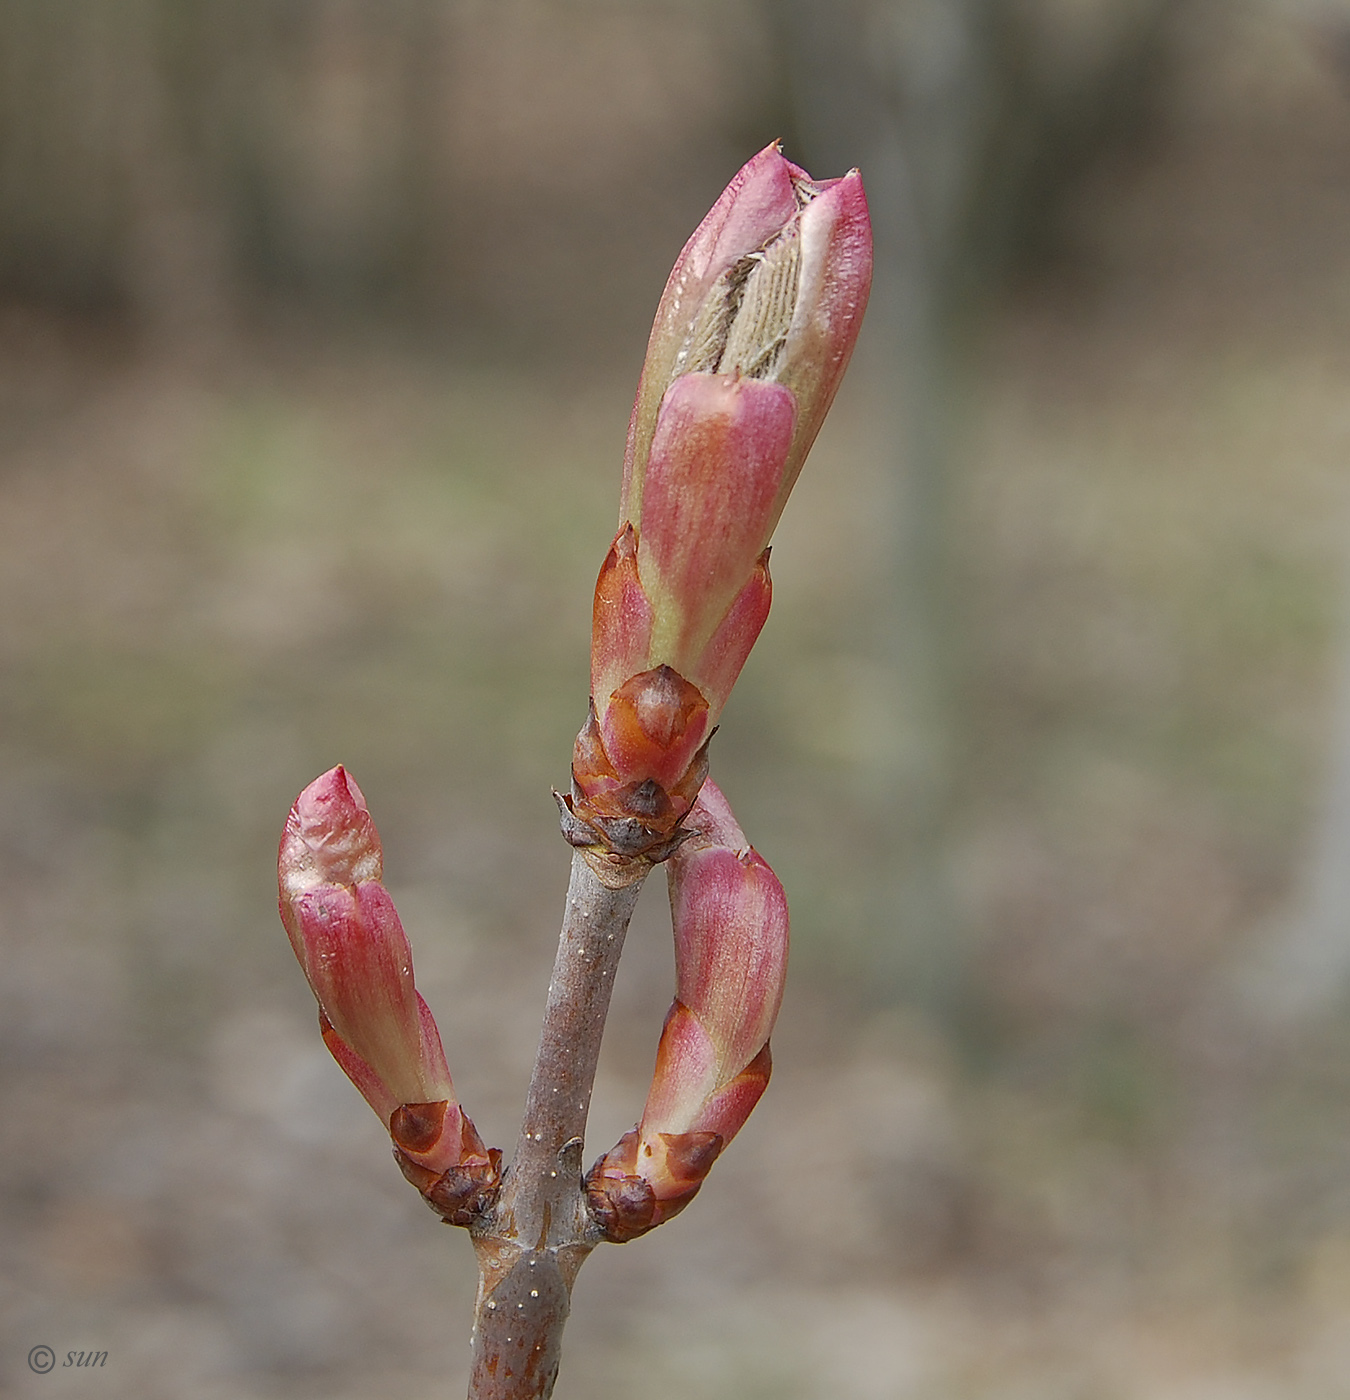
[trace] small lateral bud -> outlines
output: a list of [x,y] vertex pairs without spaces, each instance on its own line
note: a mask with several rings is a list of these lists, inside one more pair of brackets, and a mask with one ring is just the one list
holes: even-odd
[[492,1158],[457,1101],[435,1019],[414,985],[411,949],[391,899],[383,886],[380,839],[359,788],[340,765],[319,777],[300,794],[287,820],[278,856],[279,909],[291,943],[320,1008],[320,1032],[334,1058],[390,1130],[399,1164],[425,1195],[452,1170],[476,1181],[474,1200],[484,1201],[499,1179]]
[[587,1206],[609,1241],[627,1241],[672,1217],[692,1199],[719,1154],[739,1130],[767,1086],[772,1067],[768,1039],[781,1000],[788,952],[788,914],[783,890],[770,868],[747,843],[719,788],[706,781],[688,820],[692,835],[668,860],[676,947],[677,993],[663,1028],[652,1082],[640,1124],[594,1165],[587,1177]]

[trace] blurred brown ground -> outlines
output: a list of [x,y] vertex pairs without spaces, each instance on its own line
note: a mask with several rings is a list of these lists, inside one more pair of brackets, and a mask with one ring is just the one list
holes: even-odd
[[[865,622],[886,596],[885,372],[866,342],[775,542],[776,608],[717,739],[717,776],[793,899],[795,959],[769,1094],[693,1208],[654,1237],[597,1254],[580,1277],[558,1396],[1017,1400],[1327,1400],[1350,1395],[1350,1019],[1335,987],[1315,1016],[1266,1006],[1261,971],[1295,917],[1327,780],[1345,569],[1350,408],[1350,73],[1318,15],[1257,3],[1202,9],[1180,35],[1148,129],[1073,185],[1048,252],[995,296],[967,340],[955,401],[949,522],[955,753],[939,848],[951,897],[956,993],[925,1000],[895,970],[946,957],[877,914],[892,887],[879,779],[923,745]],[[313,299],[293,265],[276,294],[242,290],[190,223],[128,233],[113,271],[24,287],[13,259],[0,350],[0,1390],[20,1396],[413,1398],[463,1393],[474,1272],[467,1239],[439,1227],[391,1166],[380,1127],[327,1057],[274,910],[274,841],[294,792],[334,761],[352,767],[381,825],[387,869],[464,1101],[491,1143],[512,1143],[568,869],[550,802],[584,706],[590,587],[610,533],[627,410],[651,308],[678,244],[737,163],[763,143],[771,58],[753,24],[726,29],[698,6],[613,9],[584,32],[543,4],[463,12],[458,83],[445,94],[464,151],[452,282],[415,317],[398,298]],[[637,1114],[672,973],[658,879],[630,936],[587,1151],[602,1152]],[[365,169],[342,83],[353,8],[335,5],[312,131],[340,148],[294,201],[317,219]],[[59,1366],[70,1348],[108,1351],[98,1377]],[[24,1357],[50,1344],[59,1368],[34,1376]],[[583,99],[588,81],[617,94],[602,112]]]

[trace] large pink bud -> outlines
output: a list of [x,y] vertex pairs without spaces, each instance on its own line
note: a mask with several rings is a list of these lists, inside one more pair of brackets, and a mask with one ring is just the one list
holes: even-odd
[[870,223],[860,175],[818,183],[783,157],[776,143],[752,159],[736,176],[680,254],[659,306],[630,424],[618,533],[596,584],[592,645],[592,711],[574,754],[570,839],[626,854],[665,854],[706,773],[705,746],[770,608],[767,544],[848,363],[867,301],[872,265]]

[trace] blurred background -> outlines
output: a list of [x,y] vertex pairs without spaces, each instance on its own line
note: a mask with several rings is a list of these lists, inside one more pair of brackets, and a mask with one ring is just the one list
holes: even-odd
[[[628,410],[657,296],[682,242],[739,164],[775,137],[819,176],[863,168],[877,224],[878,282],[856,361],[775,540],[775,612],[726,713],[713,770],[793,901],[794,960],[770,1092],[691,1210],[651,1238],[598,1252],[579,1278],[558,1399],[1327,1400],[1350,1396],[1350,182],[1350,5],[1343,0],[99,0],[6,0],[0,19],[0,1392],[17,1396],[404,1399],[463,1394],[475,1269],[464,1234],[442,1229],[390,1164],[383,1130],[327,1057],[275,911],[274,842],[294,793],[338,760],[363,784],[462,1098],[490,1143],[513,1144],[569,868],[551,799],[585,710],[590,589],[611,533]],[[662,880],[652,880],[629,941],[595,1101],[588,1161],[638,1115],[673,977]],[[108,1352],[97,1377],[59,1363],[80,1348]],[[49,1376],[25,1362],[39,1343],[59,1357]]]

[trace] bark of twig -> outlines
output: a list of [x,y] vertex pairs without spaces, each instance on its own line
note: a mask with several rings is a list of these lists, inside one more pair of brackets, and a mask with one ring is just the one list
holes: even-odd
[[617,867],[577,850],[574,856],[560,940],[520,1136],[496,1206],[472,1230],[480,1271],[469,1400],[547,1400],[554,1387],[573,1280],[582,1262],[602,1236],[586,1210],[582,1184],[583,1136],[613,982],[625,936],[649,863],[640,859]]

